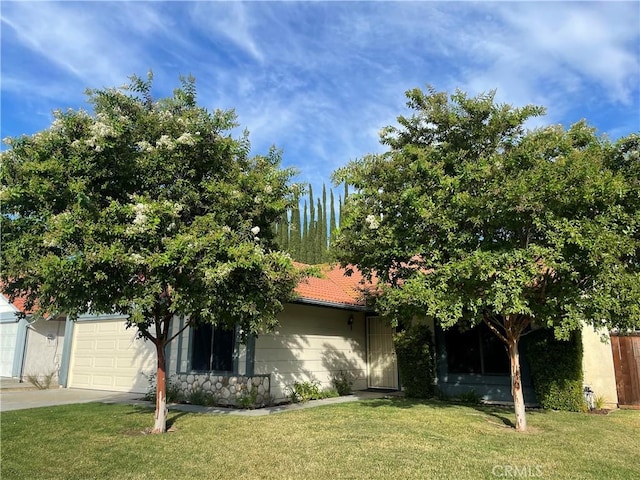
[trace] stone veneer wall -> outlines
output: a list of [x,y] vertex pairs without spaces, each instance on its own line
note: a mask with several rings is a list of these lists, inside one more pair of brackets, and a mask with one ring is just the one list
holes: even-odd
[[270,375],[255,375],[250,377],[241,375],[233,376],[210,373],[177,374],[174,378],[180,390],[181,395],[186,399],[193,390],[200,389],[204,392],[213,395],[216,404],[223,406],[243,406],[241,400],[255,393],[255,401],[252,406],[258,408],[269,405],[271,401],[270,388]]

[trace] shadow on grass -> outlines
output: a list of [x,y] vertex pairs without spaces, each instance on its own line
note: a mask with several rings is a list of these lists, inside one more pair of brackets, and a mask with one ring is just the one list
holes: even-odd
[[[479,404],[452,400],[426,399],[414,399],[402,397],[390,397],[382,399],[363,400],[359,403],[364,407],[375,408],[386,407],[390,408],[407,409],[418,407],[426,407],[436,409],[454,409],[462,407],[468,407],[496,420],[502,426],[515,429],[514,414],[513,407],[506,405],[499,405]],[[536,408],[526,410],[527,416],[548,413],[544,410]]]
[[425,407],[446,409],[447,408],[456,408],[464,404],[443,401],[435,399],[419,399],[400,397],[391,396],[386,398],[367,400],[361,400],[360,403],[363,407],[376,408],[385,407],[389,407],[401,409],[408,409],[420,406]]
[[182,411],[181,412],[177,412],[176,411],[174,415],[169,415],[167,418],[166,424],[167,430],[171,429],[179,418],[188,414],[190,412],[186,412]]

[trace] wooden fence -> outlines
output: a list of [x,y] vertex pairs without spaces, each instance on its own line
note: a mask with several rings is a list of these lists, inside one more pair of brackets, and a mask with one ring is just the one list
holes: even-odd
[[640,409],[640,333],[625,335],[626,336],[611,334],[611,340],[618,397],[618,401],[621,408],[629,408]]

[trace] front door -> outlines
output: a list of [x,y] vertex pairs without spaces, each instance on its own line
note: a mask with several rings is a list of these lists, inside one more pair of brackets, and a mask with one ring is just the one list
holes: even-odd
[[368,388],[398,389],[398,380],[397,361],[393,343],[393,328],[385,321],[378,317],[371,317],[367,319],[368,342],[368,364],[369,368],[368,383]]

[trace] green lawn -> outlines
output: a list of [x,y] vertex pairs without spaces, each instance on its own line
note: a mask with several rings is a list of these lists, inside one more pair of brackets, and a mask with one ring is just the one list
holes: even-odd
[[122,405],[86,404],[1,413],[1,479],[174,479],[287,479],[376,478],[385,479],[474,478],[625,479],[640,478],[640,411],[616,411],[606,416],[558,412],[528,412],[530,432],[521,435],[504,425],[514,419],[509,409],[455,405],[438,402],[414,402],[402,399],[364,401],[300,410],[262,417],[206,415],[169,412],[175,431],[160,436],[142,435],[142,431],[152,424],[152,412],[143,408]]

